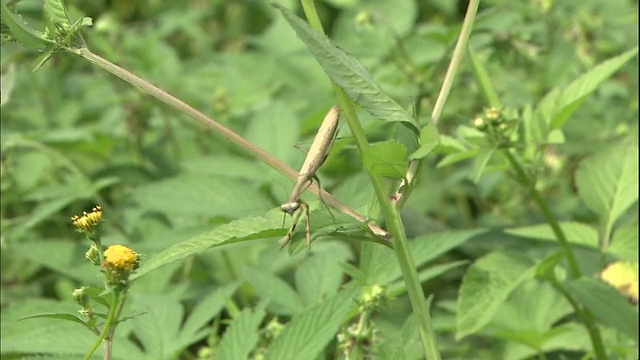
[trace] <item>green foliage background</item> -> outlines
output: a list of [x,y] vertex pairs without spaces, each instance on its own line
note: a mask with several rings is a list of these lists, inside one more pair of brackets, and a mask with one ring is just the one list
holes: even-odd
[[[383,283],[397,296],[376,315],[378,343],[373,350],[380,358],[421,358],[419,341],[399,272],[390,251],[375,244],[340,240],[332,232],[336,225],[322,205],[308,194],[313,210],[314,248],[309,253],[277,251],[283,230],[278,207],[286,198],[293,182],[185,116],[78,57],[61,52],[33,73],[31,64],[38,54],[17,44],[2,44],[2,358],[18,358],[19,355],[81,356],[92,341],[91,334],[74,324],[42,319],[19,322],[16,320],[37,312],[76,312],[70,297],[72,289],[82,285],[102,285],[99,276],[82,258],[88,244],[80,243],[71,226],[70,217],[97,204],[104,206],[106,222],[105,243],[125,243],[143,255],[143,267],[155,254],[206,233],[201,251],[228,231],[242,231],[256,240],[219,247],[159,268],[150,267],[132,288],[131,315],[147,312],[121,324],[117,334],[115,358],[190,359],[205,345],[216,348],[220,359],[244,358],[261,344],[256,332],[276,316],[284,322],[294,318],[285,332],[305,333],[310,346],[299,358],[332,358],[326,347],[348,315],[353,289],[337,292],[346,279],[358,279],[358,285]],[[94,27],[82,30],[90,50],[155,84],[219,121],[297,169],[305,155],[292,146],[309,143],[327,109],[336,102],[328,77],[283,17],[265,1],[67,1],[71,18],[93,17]],[[467,301],[460,290],[465,267],[492,251],[501,251],[483,259],[500,270],[529,272],[511,251],[542,257],[556,249],[546,229],[533,227],[546,222],[526,191],[515,182],[502,166],[491,162],[477,182],[472,182],[477,170],[471,160],[448,164],[445,149],[427,157],[418,183],[401,214],[427,294],[433,294],[433,320],[443,358],[523,359],[536,355],[536,346],[549,353],[549,358],[577,358],[590,349],[588,338],[575,322],[563,322],[572,311],[550,286],[525,281],[511,294],[504,287],[473,287],[471,308],[477,305],[479,314],[456,320],[456,303]],[[550,90],[567,85],[600,63],[638,45],[637,1],[482,1],[470,41],[505,109],[533,108]],[[423,127],[429,120],[467,5],[462,1],[327,0],[316,3],[329,38],[364,64],[384,91],[412,113]],[[636,143],[638,138],[638,60],[636,55],[582,102],[563,127],[564,142],[546,148],[544,156],[532,160],[538,187],[563,225],[576,237],[574,244],[595,236],[594,244],[577,249],[579,261],[586,275],[601,270],[596,247],[602,222],[597,201],[581,193],[577,170],[584,159],[606,153],[592,172],[626,157],[622,144]],[[361,213],[376,215],[373,192],[345,126],[320,174],[323,187]],[[458,137],[488,105],[465,57],[439,124],[439,134]],[[637,262],[637,196],[615,217],[616,236],[630,240],[613,241],[612,258]],[[636,358],[637,342],[630,341],[638,322],[627,330],[608,323],[603,336],[618,358]],[[395,134],[394,123],[380,122],[365,111],[358,111],[370,142],[387,140]],[[16,7],[28,24],[37,26],[42,20],[41,1],[25,0]],[[274,359],[290,358],[291,347],[275,339],[265,357]],[[505,304],[473,302],[473,296],[485,289],[492,297],[509,299]],[[374,253],[370,268],[360,262],[363,252]],[[289,9],[297,9],[296,2],[282,2]],[[495,306],[495,318],[485,311]]]

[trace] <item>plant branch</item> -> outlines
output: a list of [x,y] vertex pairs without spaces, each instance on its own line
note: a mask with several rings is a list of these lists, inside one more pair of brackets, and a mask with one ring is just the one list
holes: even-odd
[[458,40],[454,49],[451,61],[448,68],[441,88],[433,110],[431,118],[429,123],[436,126],[438,122],[451,89],[457,70],[462,59],[463,53],[469,38],[479,3],[479,0],[470,0]]
[[[535,188],[535,184],[515,157],[509,150],[504,150],[503,153],[512,167],[516,172],[518,179],[523,186],[529,190],[534,200],[541,210],[555,235],[558,242],[569,267],[572,279],[580,278],[581,274],[575,255],[558,221],[539,191]],[[607,360],[602,338],[594,317],[587,309],[581,311],[577,304],[570,300],[570,295],[561,290],[561,292],[570,302],[576,311],[576,313],[586,327],[589,334],[597,360]]]
[[[205,125],[248,152],[289,178],[296,182],[298,176],[298,172],[263,149],[250,142],[228,128],[165,91],[139,77],[93,53],[87,48],[69,50],[118,77],[150,94],[161,101]],[[376,224],[370,222],[367,218],[353,210],[313,182],[307,190],[321,198],[325,203],[339,211],[367,225],[374,235],[386,240],[390,240],[390,235]]]

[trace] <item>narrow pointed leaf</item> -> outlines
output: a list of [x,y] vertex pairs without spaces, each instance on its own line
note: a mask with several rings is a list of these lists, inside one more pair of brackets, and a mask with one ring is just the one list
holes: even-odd
[[331,79],[347,93],[349,97],[373,115],[384,121],[399,121],[407,124],[417,133],[420,127],[410,113],[382,91],[369,72],[358,60],[333,44],[325,35],[319,33],[313,29],[304,21],[280,4],[276,3],[272,5],[278,9],[296,32],[298,36],[307,46],[313,55]]

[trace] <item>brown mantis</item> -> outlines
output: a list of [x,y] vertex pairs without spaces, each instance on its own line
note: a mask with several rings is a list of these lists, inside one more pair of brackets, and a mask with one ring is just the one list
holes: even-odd
[[301,195],[312,183],[317,171],[324,162],[333,143],[336,138],[340,108],[334,105],[326,115],[313,141],[301,168],[295,185],[289,197],[287,202],[281,205],[281,210],[286,213],[292,216],[297,212],[292,225],[282,242],[281,248],[287,245],[291,240],[297,225],[303,212],[305,213],[306,239],[307,248],[309,249],[311,241],[310,232],[309,207],[307,203],[300,199]]

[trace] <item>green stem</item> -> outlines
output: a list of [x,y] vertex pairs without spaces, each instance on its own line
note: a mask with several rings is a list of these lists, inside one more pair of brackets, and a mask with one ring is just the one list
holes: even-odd
[[456,74],[469,38],[479,3],[479,0],[471,0],[469,3],[463,24],[448,68],[442,86],[432,113],[430,124],[437,125],[438,122],[449,94]]
[[537,205],[539,206],[557,239],[569,267],[572,279],[580,278],[581,274],[576,258],[565,235],[561,228],[557,219],[540,193],[535,187],[533,180],[529,176],[520,163],[509,150],[501,151],[507,159],[511,166],[515,171],[520,182],[530,193]]
[[586,309],[581,308],[580,304],[576,301],[556,279],[548,279],[555,290],[565,297],[575,311],[576,315],[580,318],[587,329],[591,340],[596,359],[601,360],[606,360],[607,358],[604,344],[593,314]]
[[[431,320],[425,296],[420,282],[415,264],[411,255],[403,225],[398,210],[389,200],[387,188],[382,177],[374,174],[368,173],[382,211],[388,229],[393,237],[394,251],[406,284],[412,307],[418,321],[418,325],[425,353],[427,359],[439,360],[440,358],[431,324]],[[357,117],[354,105],[342,88],[333,83],[334,90],[361,155],[365,153],[369,147],[364,131]],[[323,29],[312,0],[302,0],[303,9],[310,24],[317,32],[324,33]]]
[[[525,188],[529,190],[534,200],[541,210],[555,235],[558,242],[569,267],[572,279],[580,278],[581,274],[575,255],[558,221],[541,194],[535,187],[534,183],[522,166],[512,153],[508,150],[504,150],[503,153],[516,173],[519,181]],[[607,359],[606,353],[601,335],[594,317],[587,309],[581,310],[580,306],[574,302],[568,292],[560,291],[570,302],[576,311],[576,313],[586,327],[590,337],[595,355],[598,360],[603,360]]]
[[84,360],[89,360],[93,354],[95,352],[111,329],[113,325],[116,318],[116,314],[119,313],[120,306],[119,308],[118,303],[119,305],[120,292],[113,289],[112,293],[112,297],[108,315],[107,320],[98,339],[87,355],[84,358]]

